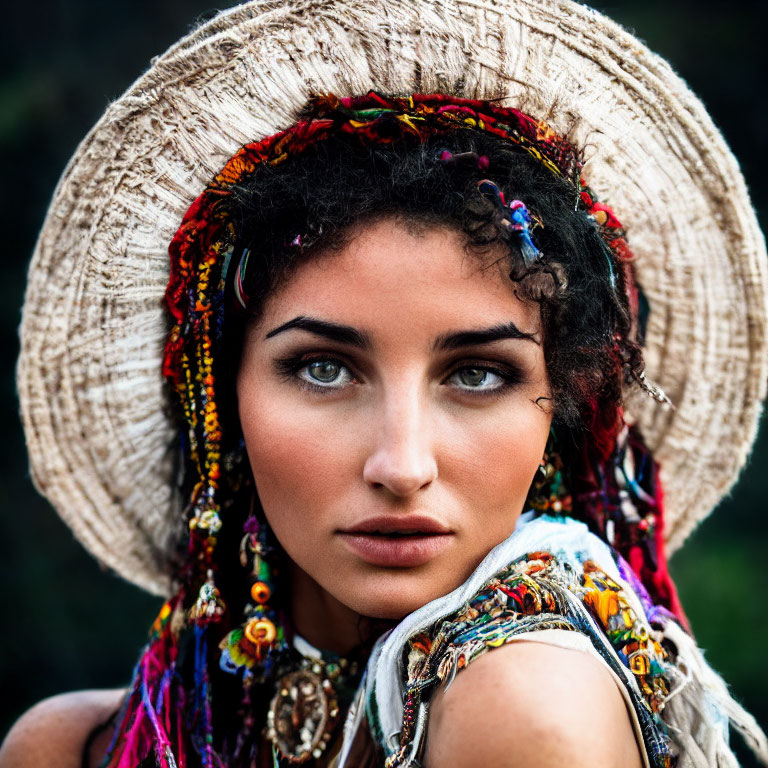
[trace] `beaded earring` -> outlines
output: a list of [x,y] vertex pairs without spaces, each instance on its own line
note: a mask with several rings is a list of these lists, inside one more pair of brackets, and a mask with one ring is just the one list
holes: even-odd
[[220,666],[225,672],[236,673],[242,668],[249,678],[262,679],[269,675],[270,652],[285,645],[284,633],[276,612],[268,603],[274,592],[274,574],[267,560],[272,548],[268,542],[267,526],[253,514],[246,521],[243,528],[244,534],[240,546],[240,564],[249,570],[249,599],[244,610],[244,620],[241,626],[229,632],[220,644],[221,653]]
[[556,449],[556,436],[551,429],[544,453],[531,485],[526,502],[526,509],[532,508],[538,513],[567,514],[572,511],[572,497],[564,481],[564,465],[562,459]]
[[321,757],[336,734],[341,708],[351,705],[364,666],[354,659],[348,660],[331,653],[317,651],[299,636],[292,637],[292,647],[288,645],[276,610],[269,605],[278,573],[269,564],[274,551],[267,523],[253,514],[244,523],[244,535],[240,544],[240,563],[249,570],[249,598],[241,626],[229,632],[220,644],[220,667],[227,672],[241,675],[243,690],[240,712],[243,718],[243,730],[239,733],[237,755],[252,744],[256,722],[252,714],[252,689],[255,684],[269,683],[276,687],[267,712],[267,727],[264,733],[271,743],[275,764],[301,764]]

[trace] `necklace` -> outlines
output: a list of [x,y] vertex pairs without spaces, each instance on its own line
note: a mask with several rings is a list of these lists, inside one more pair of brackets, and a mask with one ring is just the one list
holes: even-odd
[[291,666],[277,680],[276,689],[267,714],[267,735],[278,755],[290,764],[301,764],[321,757],[331,741],[340,719],[340,710],[350,705],[359,681],[362,665],[356,660],[349,660],[329,652],[322,652],[297,635],[293,642],[294,650]]

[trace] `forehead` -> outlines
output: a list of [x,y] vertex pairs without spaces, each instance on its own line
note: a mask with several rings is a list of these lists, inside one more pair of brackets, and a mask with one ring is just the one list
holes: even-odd
[[478,327],[513,321],[526,333],[540,332],[540,312],[538,304],[518,298],[514,284],[509,278],[505,252],[501,247],[478,253],[468,248],[465,234],[445,225],[414,224],[394,217],[359,224],[337,249],[324,250],[296,268],[266,301],[262,317],[264,321],[277,321],[300,314],[326,317],[332,311],[334,321],[350,324],[372,333],[399,330],[406,335],[424,331]]

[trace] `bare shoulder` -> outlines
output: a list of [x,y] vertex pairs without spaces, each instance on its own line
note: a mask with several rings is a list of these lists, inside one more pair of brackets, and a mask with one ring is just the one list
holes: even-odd
[[[120,689],[105,690],[88,690],[63,694],[43,700],[26,712],[11,729],[0,748],[0,768],[38,768],[45,765],[51,765],[60,768],[80,768],[83,764],[83,752],[86,742],[93,731],[108,720],[119,707],[124,691]],[[104,754],[111,733],[104,733],[98,744],[94,744],[93,755]]]
[[485,654],[459,673],[448,690],[439,694],[432,703],[425,764],[429,768],[461,768],[480,765],[493,765],[499,768],[519,768],[532,765],[542,768],[567,765],[571,768],[641,768],[642,761],[624,700],[611,673],[602,662],[586,653],[536,642],[516,641]]

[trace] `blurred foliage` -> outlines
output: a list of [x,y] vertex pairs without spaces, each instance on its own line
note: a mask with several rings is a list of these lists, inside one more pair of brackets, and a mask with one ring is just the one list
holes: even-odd
[[[87,0],[43,0],[37,3],[6,4],[0,36],[0,143],[4,184],[0,185],[0,209],[4,218],[0,315],[0,342],[7,365],[0,380],[0,413],[6,426],[0,448],[0,504],[5,512],[0,551],[4,580],[4,617],[0,649],[0,736],[23,710],[42,697],[69,689],[125,685],[159,602],[102,570],[86,555],[44,500],[37,496],[29,480],[13,380],[13,364],[18,352],[16,332],[28,259],[57,179],[78,143],[109,102],[129,86],[153,57],[214,11],[202,0],[115,0],[106,4]],[[697,531],[671,564],[695,633],[710,660],[764,727],[768,722],[768,673],[763,653],[768,632],[766,546],[768,542],[768,473],[760,471],[768,459],[768,436],[763,434],[751,463],[730,498]],[[768,2],[719,3],[712,0],[615,0],[591,3],[633,31],[669,61],[703,99],[742,164],[765,229],[766,217],[765,127],[768,123],[768,102],[758,73],[767,69],[763,34],[768,22]]]

